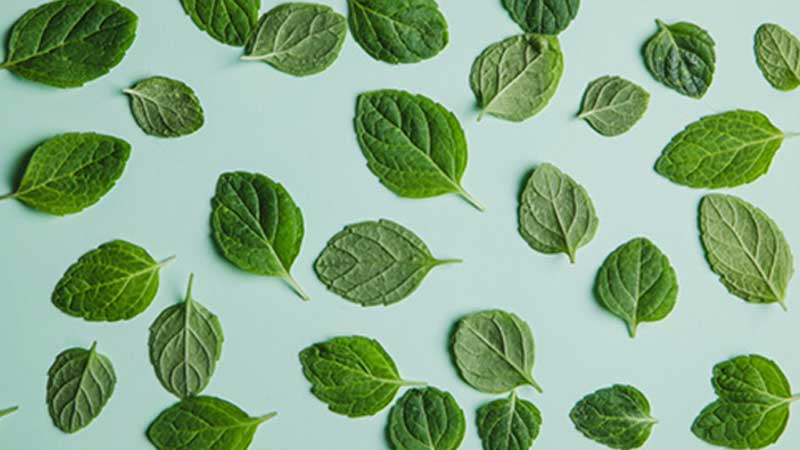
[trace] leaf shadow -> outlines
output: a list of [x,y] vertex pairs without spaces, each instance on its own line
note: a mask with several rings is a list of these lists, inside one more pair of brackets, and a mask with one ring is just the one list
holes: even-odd
[[35,151],[44,141],[39,141],[29,146],[17,157],[16,161],[9,165],[7,171],[6,178],[10,179],[11,181],[12,192],[16,192],[22,181],[26,169],[32,158]]

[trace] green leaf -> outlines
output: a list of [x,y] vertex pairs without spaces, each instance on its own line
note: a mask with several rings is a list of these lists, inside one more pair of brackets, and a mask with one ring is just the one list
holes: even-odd
[[767,80],[774,88],[785,91],[791,90],[800,85],[800,41],[791,33],[778,25],[766,23],[759,26],[754,38],[754,49],[758,66]]
[[704,197],[701,202],[699,215],[700,233],[706,257],[712,269],[729,292],[751,303],[778,303],[785,309],[784,301],[787,287],[794,271],[791,249],[779,227],[761,210],[739,198],[730,195],[712,194]]
[[154,447],[159,450],[247,450],[258,427],[266,421],[276,416],[276,412],[259,417],[251,417],[236,406],[224,400],[213,397],[201,396],[187,398],[164,410],[154,421],[147,430],[147,436]]
[[159,281],[159,270],[174,258],[174,256],[158,263],[141,247],[122,240],[115,240],[106,243],[80,257],[78,261],[69,267],[56,286],[52,296],[52,303],[64,313],[90,321],[114,321],[131,319],[145,310],[151,303],[158,289]]
[[135,37],[138,18],[133,12],[111,0],[60,0],[47,3],[26,12],[13,26],[8,42],[8,50],[5,62],[0,65],[0,69],[7,69],[27,79],[61,88],[78,87],[107,73],[121,61]]
[[349,10],[349,24],[352,35],[361,47],[373,58],[392,64],[413,63],[431,58],[444,49],[448,42],[448,25],[435,0],[348,0]]
[[74,433],[87,426],[99,415],[113,393],[116,382],[116,376],[111,361],[106,357],[96,352],[96,342],[89,350],[78,348],[69,349],[59,354],[48,372],[47,393],[46,397],[49,413],[55,426],[65,433]]
[[194,91],[183,82],[159,76],[155,76],[141,81],[131,88],[122,91],[131,96],[131,105],[134,118],[142,130],[147,134],[160,137],[177,137],[190,134],[200,129],[204,122],[204,116],[202,107]]
[[255,31],[248,41],[242,60],[264,61],[279,70],[297,76],[305,76],[321,72],[334,63],[339,53],[347,33],[347,26],[345,18],[327,6],[311,3],[285,3],[277,6],[262,16]]
[[598,272],[594,288],[596,297],[600,304],[610,312],[625,321],[628,326],[630,336],[635,337],[638,324],[642,322],[655,322],[663,319],[672,311],[677,297],[678,287],[675,272],[668,259],[652,242],[645,238],[636,238],[620,246],[607,257]]
[[779,366],[773,361],[760,355],[753,354],[738,356],[718,364],[713,368],[712,377],[712,386],[719,397],[725,401],[748,403],[758,403],[770,405],[793,399],[789,383]]
[[462,442],[465,432],[466,424],[463,412],[452,395],[432,387],[421,388],[409,390],[400,398],[392,409],[389,418],[387,428],[387,434],[394,450],[457,450]]
[[346,226],[343,230],[332,237],[316,262],[314,268],[319,278],[329,290],[350,301],[365,306],[388,305],[401,301],[414,292],[432,268],[444,264],[460,262],[460,260],[441,260],[434,258],[423,241],[411,231],[392,221],[382,219],[378,221],[363,222]]
[[668,25],[657,19],[658,31],[648,40],[643,49],[643,54],[646,65],[652,76],[658,81],[668,87],[684,95],[695,98],[702,98],[712,83],[715,66],[715,42],[705,30],[691,23],[683,22]]
[[19,409],[17,406],[13,406],[2,410],[0,410],[0,417],[2,417],[11,414],[15,412]]
[[260,0],[181,0],[185,11],[191,18],[197,27],[206,32],[212,37],[223,44],[240,47],[244,46],[256,26],[260,4]]
[[411,198],[425,198],[456,192],[480,210],[485,208],[464,190],[461,181],[467,162],[467,145],[463,130],[455,115],[439,104],[426,97],[395,90],[382,90],[359,94],[356,107],[355,128],[359,144],[371,170],[388,189],[400,196]]
[[688,126],[674,137],[664,150],[656,163],[655,168],[658,173],[675,183],[695,188],[714,188],[733,187],[752,182],[768,171],[771,161],[782,143],[785,136],[783,132],[775,127],[763,114],[753,111],[736,110],[704,117]]
[[302,214],[284,187],[264,175],[244,172],[229,172],[221,175],[218,181],[215,195],[212,200],[212,235],[219,248],[227,259],[241,269],[259,275],[280,277],[290,285],[303,300],[310,299],[290,274],[290,269],[299,251],[304,233],[304,226]]
[[375,340],[360,336],[345,336],[334,338],[325,342],[315,344],[301,351],[299,355],[304,374],[312,385],[311,392],[320,400],[327,404],[332,412],[350,417],[372,416],[386,407],[393,399],[401,386],[419,385],[420,383],[402,380],[392,359],[379,343]]
[[53,137],[36,148],[27,166],[19,187],[14,193],[0,196],[0,200],[15,198],[40,211],[57,215],[63,215],[77,213],[99,201],[115,184],[122,174],[130,153],[130,145],[126,142],[114,137],[92,133],[68,133]]
[[529,178],[522,192],[518,212],[519,230],[522,236],[534,250],[547,254],[565,253],[574,264],[577,249],[589,243],[594,236],[598,225],[598,219],[591,199],[584,188],[567,175],[551,164],[543,163],[536,168]]
[[526,32],[531,33],[556,35],[563,31],[577,15],[581,0],[503,0],[503,5],[517,24]]
[[518,122],[532,117],[545,107],[556,91],[563,71],[563,57],[558,40],[553,36],[526,34],[511,37],[491,45],[480,54],[473,64],[470,76],[470,84],[482,116],[487,113],[502,119]]
[[573,407],[570,413],[570,417],[577,430],[588,438],[613,449],[627,450],[642,447],[650,435],[653,427],[658,421],[651,416],[650,406],[645,396],[636,387],[625,385],[614,385],[597,391],[586,396]]
[[483,450],[526,450],[530,448],[540,431],[542,420],[539,410],[531,403],[523,399],[519,399],[514,391],[508,398],[496,400],[483,406],[478,410],[477,421],[478,432],[483,444]]
[[647,110],[649,99],[649,93],[639,86],[618,76],[603,76],[591,82],[588,86],[584,94],[581,110],[578,117],[585,120],[599,133],[604,136],[615,136],[626,132],[638,122]]
[[515,314],[499,310],[485,310],[462,318],[457,325],[452,340],[452,349],[455,362],[463,379],[474,388],[484,393],[504,393],[522,385],[529,385],[542,392],[541,388],[531,376],[534,363],[534,340],[529,326]]
[[180,398],[187,398],[198,394],[203,391],[208,384],[214,372],[221,353],[224,336],[218,317],[192,298],[192,289],[193,275],[190,276],[184,303],[170,306],[160,314],[150,328],[149,349],[150,359],[159,380],[166,390]]

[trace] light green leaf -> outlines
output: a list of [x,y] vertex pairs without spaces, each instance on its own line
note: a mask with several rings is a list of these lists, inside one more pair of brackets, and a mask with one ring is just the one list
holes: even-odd
[[184,9],[191,18],[197,27],[206,32],[212,37],[218,41],[225,44],[239,47],[244,46],[247,40],[255,28],[260,7],[260,0],[181,0]]
[[705,30],[691,23],[681,22],[669,25],[657,19],[658,30],[646,43],[643,50],[643,54],[646,65],[652,76],[658,81],[681,94],[695,98],[700,98],[706,93],[712,82],[715,66],[715,42]]
[[581,0],[503,0],[503,5],[513,19],[525,32],[543,34],[556,35],[563,31],[577,15]]
[[141,129],[147,134],[162,137],[177,137],[190,134],[201,128],[204,122],[203,110],[198,98],[192,89],[181,81],[159,76],[155,76],[141,81],[131,88],[122,90],[131,97],[131,104],[134,117]]
[[785,91],[791,90],[800,85],[800,41],[792,34],[778,25],[766,23],[760,26],[756,32],[754,48],[758,66],[767,80],[774,88]]
[[588,438],[613,449],[629,450],[638,448],[644,445],[657,421],[651,416],[649,403],[645,396],[635,387],[626,385],[615,385],[595,391],[580,400],[571,410],[570,417],[577,430]]
[[531,403],[518,397],[513,391],[508,398],[496,400],[481,407],[478,411],[477,422],[478,432],[482,442],[484,450],[526,450],[530,448],[540,431],[542,420],[539,410]]
[[754,354],[750,355],[741,355],[715,365],[712,374],[712,385],[716,393],[721,399],[733,402],[756,403],[770,405],[791,399],[792,395],[789,382],[778,365],[773,361],[760,355]]
[[629,81],[619,77],[603,76],[591,82],[588,86],[584,94],[581,110],[578,117],[585,120],[600,134],[606,136],[614,136],[622,134],[634,126],[646,112],[649,101],[649,93],[639,86]]
[[0,417],[2,417],[11,414],[15,412],[19,409],[17,406],[13,406],[2,410],[0,410]]
[[387,427],[387,434],[394,450],[457,450],[462,442],[465,432],[466,424],[463,412],[451,394],[431,387],[408,390],[397,402],[391,411]]

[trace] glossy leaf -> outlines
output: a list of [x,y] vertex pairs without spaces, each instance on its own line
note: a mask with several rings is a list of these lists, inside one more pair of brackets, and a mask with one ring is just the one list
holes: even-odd
[[181,0],[184,9],[191,18],[197,27],[206,32],[213,38],[222,43],[233,46],[243,47],[255,28],[260,7],[260,0]]
[[202,127],[204,120],[204,113],[198,98],[192,89],[181,81],[159,76],[155,76],[141,81],[131,88],[123,91],[131,97],[132,112],[137,123],[144,132],[150,135],[161,137],[177,137],[193,133]]
[[691,23],[681,22],[669,25],[657,19],[658,30],[647,42],[643,50],[644,60],[649,71],[656,80],[668,87],[684,95],[695,98],[700,98],[706,93],[712,82],[715,66],[715,42],[705,30]]
[[466,424],[463,412],[451,394],[444,392],[432,387],[428,387],[409,390],[400,398],[392,409],[388,419],[387,434],[394,450],[457,450],[462,442],[465,432]]
[[755,35],[754,49],[758,66],[766,79],[774,88],[785,91],[791,90],[800,85],[800,41],[791,33],[778,25],[766,23],[760,26]]
[[517,24],[526,32],[531,33],[556,35],[563,31],[577,15],[581,0],[503,0],[503,5]]
[[482,442],[484,450],[527,450],[532,446],[540,431],[542,420],[539,410],[531,403],[523,399],[518,398],[515,392],[511,392],[509,398],[496,400],[483,406],[478,410],[477,421],[478,432]]
[[651,416],[649,403],[645,396],[637,389],[632,386],[624,385],[615,385],[599,390],[586,396],[573,407],[570,413],[570,417],[577,430],[588,438],[613,449],[629,450],[638,448],[644,445],[657,421]]
[[591,82],[588,86],[584,94],[581,110],[578,117],[585,120],[600,134],[606,136],[615,136],[626,132],[638,122],[647,110],[649,99],[649,93],[639,86],[625,79],[614,76],[603,76]]

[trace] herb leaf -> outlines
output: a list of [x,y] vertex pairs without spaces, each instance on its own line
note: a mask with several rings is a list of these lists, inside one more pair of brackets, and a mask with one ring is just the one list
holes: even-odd
[[260,7],[260,0],[181,0],[184,10],[191,18],[197,27],[206,32],[213,38],[222,43],[233,46],[243,47],[255,27]]
[[258,427],[266,421],[276,416],[275,412],[259,417],[251,417],[236,406],[224,400],[207,396],[186,398],[163,411],[148,428],[147,435],[154,447],[159,450],[182,450],[191,448],[193,450],[247,450]]
[[183,82],[159,76],[155,76],[141,81],[131,88],[122,91],[131,96],[132,111],[135,119],[142,130],[149,135],[164,137],[176,137],[190,134],[198,130],[204,124],[204,116],[202,107],[194,91]]
[[800,41],[791,33],[778,25],[766,23],[760,26],[755,35],[754,49],[758,66],[767,80],[774,88],[785,91],[791,90],[800,85]]
[[791,249],[782,232],[775,222],[761,210],[742,199],[730,195],[712,194],[704,197],[700,203],[699,221],[701,238],[707,259],[714,273],[720,276],[720,280],[729,292],[751,303],[778,303],[785,309],[784,300],[787,286],[794,272],[793,259]]
[[785,136],[783,132],[775,127],[766,116],[756,111],[735,110],[701,118],[673,137],[657,161],[655,168],[658,173],[675,183],[695,188],[711,188],[734,187],[751,182],[767,172],[774,156],[781,145]]
[[150,328],[149,349],[150,359],[159,380],[166,390],[180,398],[186,398],[199,394],[208,384],[214,372],[221,353],[224,336],[218,317],[192,298],[192,289],[193,275],[190,275],[184,304],[170,306],[160,314]]
[[375,340],[360,336],[344,336],[334,338],[325,342],[315,344],[301,351],[299,357],[305,377],[312,383],[311,392],[320,400],[327,404],[332,412],[352,417],[371,416],[382,410],[390,403],[401,386],[419,385],[419,383],[402,380],[392,359],[379,343]]
[[0,417],[2,417],[11,414],[15,412],[19,409],[17,406],[13,406],[2,410],[0,410]]
[[74,433],[85,427],[98,416],[113,393],[116,382],[116,376],[111,361],[106,357],[96,352],[96,342],[89,349],[75,348],[69,349],[59,354],[48,372],[47,397],[48,410],[55,426],[66,433]]
[[597,229],[598,221],[592,201],[585,189],[571,178],[549,163],[543,163],[536,168],[528,180],[522,192],[518,214],[519,230],[522,236],[534,250],[547,254],[566,253],[573,264],[577,249],[591,241]]
[[636,238],[620,246],[607,257],[598,272],[595,284],[595,294],[600,304],[610,312],[625,321],[628,326],[630,336],[635,337],[638,324],[642,322],[652,322],[662,320],[672,311],[677,297],[678,287],[675,272],[668,259],[651,241],[645,238]]
[[133,12],[111,0],[59,0],[47,3],[26,12],[14,25],[9,38],[7,58],[0,68],[10,70],[18,75],[33,81],[63,88],[78,87],[107,73],[121,61],[135,37],[138,18]]
[[452,395],[432,387],[427,387],[409,390],[397,401],[390,414],[387,429],[387,434],[394,450],[457,450],[464,437],[466,425],[463,412]]
[[309,3],[285,3],[277,6],[262,16],[253,35],[249,39],[242,60],[264,61],[279,70],[297,76],[312,75],[323,71],[335,61],[343,44],[347,31],[346,19],[327,6]]
[[643,49],[643,53],[646,65],[652,76],[666,86],[684,95],[695,98],[700,98],[705,94],[712,82],[715,66],[715,57],[714,42],[710,35],[703,29],[691,23],[683,22],[668,25],[660,20],[656,20],[659,30],[648,40]]
[[392,64],[413,63],[431,58],[444,49],[448,42],[448,28],[446,20],[439,10],[435,0],[348,0],[350,30],[358,44],[373,58]]
[[555,92],[563,71],[563,58],[557,38],[553,36],[526,34],[511,37],[487,47],[478,57],[473,64],[470,77],[470,84],[482,116],[487,113],[502,119],[518,122],[532,117],[545,107]]
[[503,5],[513,19],[525,32],[530,33],[556,35],[563,31],[576,16],[580,5],[580,0],[503,0]]
[[622,134],[634,126],[646,112],[649,101],[649,93],[639,86],[618,76],[603,76],[591,82],[588,86],[584,94],[581,110],[578,117],[585,120],[600,134],[606,136],[614,136]]
[[529,449],[540,432],[542,421],[540,412],[532,403],[517,397],[516,392],[512,392],[508,398],[496,400],[481,407],[478,411],[477,422],[478,432],[483,444],[484,450],[522,450]]
[[570,413],[570,417],[577,430],[590,439],[614,449],[628,450],[642,447],[650,435],[653,427],[658,422],[650,414],[650,406],[645,396],[635,387],[626,385],[614,385],[597,391],[586,396],[575,405]]
[[504,393],[527,383],[541,393],[541,388],[532,377],[531,373],[534,365],[534,340],[529,326],[515,314],[499,310],[485,310],[465,317],[459,321],[453,335],[452,349],[455,362],[463,379],[474,388],[484,393]]
[[460,184],[467,162],[467,145],[463,130],[455,115],[439,104],[426,97],[395,90],[381,90],[360,94],[356,106],[355,128],[360,147],[368,163],[368,167],[388,189],[400,196],[412,198],[425,198],[450,193],[458,193],[480,210],[485,209],[479,202],[468,194]]
[[69,267],[56,286],[52,296],[52,303],[64,313],[90,321],[114,321],[131,319],[145,310],[151,303],[158,289],[159,281],[159,270],[175,257],[172,257],[158,263],[141,247],[122,240],[115,240],[106,243],[80,257],[78,261]]
[[239,268],[255,274],[267,276],[278,276],[288,283],[304,301],[310,299],[293,278],[289,271],[299,251],[304,233],[303,215],[284,187],[264,175],[244,172],[229,172],[221,175],[218,181],[215,195],[212,201],[212,235],[225,257]]

